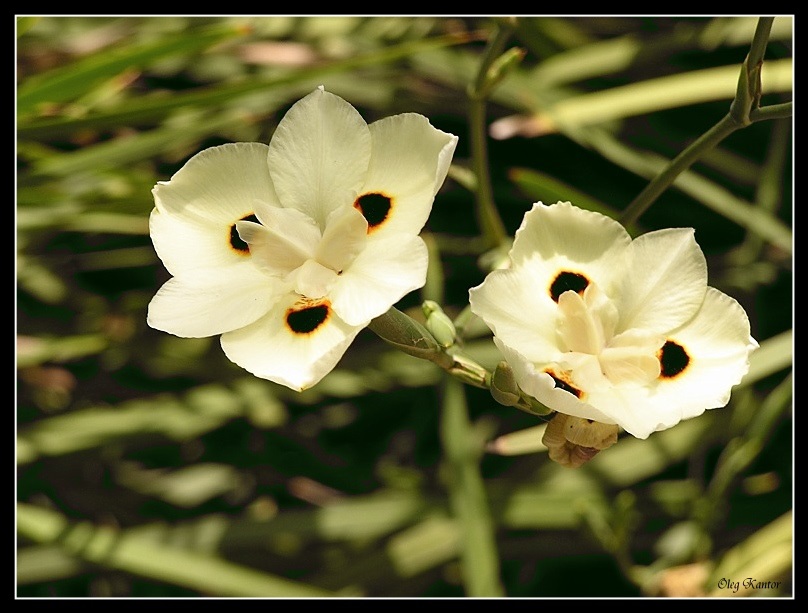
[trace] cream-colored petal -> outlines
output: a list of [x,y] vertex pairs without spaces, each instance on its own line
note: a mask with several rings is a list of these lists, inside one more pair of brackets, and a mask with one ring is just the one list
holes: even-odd
[[632,262],[620,295],[620,317],[619,330],[638,328],[664,333],[678,327],[690,319],[701,305],[707,285],[707,266],[703,253],[695,240],[693,229],[682,229],[674,228],[647,233],[634,240],[631,246]]
[[332,212],[327,221],[326,227],[316,253],[317,261],[337,272],[342,271],[350,265],[365,246],[367,239],[367,222],[360,212],[352,206],[347,206]]
[[360,193],[382,193],[391,198],[391,208],[383,222],[372,229],[371,236],[374,240],[380,240],[390,232],[419,233],[426,222],[431,210],[434,198],[445,179],[458,141],[456,136],[434,128],[424,116],[412,113],[405,113],[376,121],[369,126],[372,141],[372,150],[367,178]]
[[373,318],[384,313],[408,293],[421,287],[425,284],[428,261],[428,253],[424,240],[417,236],[402,234],[393,234],[383,242],[370,242],[339,278],[329,294],[335,310],[343,320],[352,325],[365,325]]
[[502,341],[495,337],[494,341],[505,359],[514,371],[514,375],[520,388],[526,393],[536,399],[547,407],[558,412],[604,423],[611,424],[617,423],[613,418],[602,412],[592,403],[579,400],[575,395],[557,386],[553,378],[519,352],[505,345]]
[[273,381],[299,392],[315,385],[335,367],[362,327],[346,325],[326,302],[321,305],[324,317],[318,326],[309,332],[295,332],[290,326],[290,312],[300,312],[305,306],[296,295],[291,294],[276,303],[269,313],[249,326],[224,334],[221,339],[222,348],[229,359],[256,376]]
[[279,124],[270,142],[268,160],[270,172],[277,195],[284,207],[301,210],[316,221],[320,228],[325,228],[328,215],[335,209],[353,203],[366,177],[371,153],[371,141],[368,127],[356,109],[340,97],[319,88],[292,106]]
[[282,288],[253,267],[248,261],[240,265],[223,269],[218,272],[191,273],[182,277],[175,277],[166,282],[156,294],[149,305],[147,321],[151,327],[182,337],[207,337],[243,327],[252,323],[267,313],[278,297],[278,293]]
[[311,249],[306,245],[292,239],[290,235],[280,230],[271,229],[258,223],[247,221],[239,221],[236,225],[240,238],[248,244],[251,257],[255,266],[268,275],[273,276],[283,277],[303,264],[311,255]]
[[288,240],[297,244],[302,251],[310,255],[314,252],[321,238],[322,233],[320,228],[314,220],[303,212],[296,209],[273,206],[261,201],[255,203],[255,214],[262,225],[276,233],[285,236]]
[[[558,333],[566,350],[594,354],[598,354],[604,348],[609,330],[604,329],[604,319],[611,321],[616,311],[610,301],[604,299],[600,305],[587,304],[581,295],[573,291],[566,291],[558,299]],[[607,316],[601,317],[602,310],[609,310]],[[593,284],[588,287],[587,291],[597,287]]]
[[196,217],[172,215],[156,208],[151,211],[149,222],[150,234],[155,250],[169,273],[175,275],[202,270],[217,270],[233,266],[238,266],[249,260],[249,253],[234,249],[231,242],[231,228],[238,219],[231,220],[229,224],[221,222],[212,222]]
[[616,221],[602,214],[578,208],[565,201],[548,205],[538,202],[526,213],[520,226],[516,233],[511,253],[514,266],[519,266],[530,260],[536,263],[549,284],[561,270],[582,273],[597,284],[610,298],[619,287],[619,283],[625,271],[631,239],[625,229]]
[[672,377],[661,377],[652,391],[651,401],[661,406],[673,406],[682,419],[697,416],[707,409],[724,407],[730,399],[732,388],[740,383],[749,370],[749,357],[759,344],[751,337],[749,320],[743,308],[732,298],[713,288],[708,288],[702,307],[692,320],[671,334],[671,339],[683,347],[690,358],[688,365],[680,374]]
[[184,217],[215,227],[229,227],[232,223],[254,212],[254,201],[259,200],[275,204],[275,193],[267,165],[268,146],[260,143],[232,143],[205,149],[194,156],[167,182],[159,182],[153,189],[156,207],[162,212]]
[[483,283],[469,290],[469,299],[472,312],[483,320],[486,324],[502,342],[532,360],[539,362],[553,362],[567,348],[560,346],[557,328],[558,308],[546,289],[550,282],[540,274],[544,271],[532,261],[518,268],[497,270],[488,274]]
[[336,272],[313,260],[307,260],[297,271],[294,276],[295,292],[305,297],[313,299],[317,299],[326,295],[338,280],[338,276]]

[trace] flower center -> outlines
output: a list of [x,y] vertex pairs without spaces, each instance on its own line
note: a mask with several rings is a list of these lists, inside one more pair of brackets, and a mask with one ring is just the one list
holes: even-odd
[[658,353],[665,341],[664,337],[648,331],[633,329],[615,334],[618,317],[618,310],[614,303],[594,282],[590,282],[581,294],[573,289],[562,292],[558,299],[559,314],[557,328],[561,347],[567,351],[559,365],[575,387],[585,391],[604,385],[644,385],[659,377],[661,368]]
[[247,252],[251,255],[256,266],[271,276],[281,278],[290,284],[296,293],[305,298],[317,300],[326,296],[339,278],[350,266],[364,247],[367,240],[368,222],[360,211],[351,206],[338,208],[328,218],[322,231],[312,219],[298,210],[264,206],[262,211],[266,224],[255,223],[249,218],[236,223],[239,238],[249,246]]

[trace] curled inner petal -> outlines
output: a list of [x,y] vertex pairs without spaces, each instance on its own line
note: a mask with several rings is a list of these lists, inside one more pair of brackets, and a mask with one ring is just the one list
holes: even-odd
[[302,239],[303,233],[296,233],[294,227],[287,226],[268,226],[250,221],[237,221],[236,226],[240,238],[249,245],[249,250],[257,267],[272,276],[284,276],[303,264],[312,255],[314,237],[307,237],[307,241]]
[[[230,246],[239,253],[244,254],[249,254],[250,252],[249,244],[241,238],[238,232],[236,222],[230,226],[230,239],[229,237]],[[239,221],[247,221],[256,223],[260,223],[255,214],[250,214],[241,218]]]
[[302,296],[314,299],[318,299],[326,295],[337,280],[338,276],[336,272],[314,260],[309,259],[305,262],[297,269],[295,279],[295,291]]
[[358,210],[346,206],[332,212],[327,221],[326,227],[316,253],[317,261],[338,273],[347,268],[364,248],[367,241],[367,233],[368,223]]

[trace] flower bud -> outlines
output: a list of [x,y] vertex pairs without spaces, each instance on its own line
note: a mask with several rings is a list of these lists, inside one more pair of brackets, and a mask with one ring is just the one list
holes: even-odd
[[617,442],[618,426],[614,424],[606,424],[561,413],[557,413],[549,423],[541,440],[548,449],[549,457],[554,461],[571,468],[577,468],[590,460],[602,450],[607,448]]
[[427,300],[422,305],[422,309],[426,318],[426,327],[441,346],[445,348],[451,347],[455,343],[456,337],[456,329],[451,319],[447,316],[439,305],[435,301]]
[[520,401],[520,390],[517,384],[511,367],[504,361],[500,361],[493,371],[491,378],[490,392],[493,398],[499,403],[505,406],[514,406]]

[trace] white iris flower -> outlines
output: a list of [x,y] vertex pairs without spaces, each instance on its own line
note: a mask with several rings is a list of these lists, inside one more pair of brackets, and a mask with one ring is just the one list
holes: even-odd
[[706,259],[694,238],[694,230],[681,228],[652,231],[633,240],[622,226],[609,217],[562,202],[548,206],[539,202],[525,215],[510,253],[510,268],[492,271],[480,286],[470,289],[471,309],[494,331],[494,339],[523,391],[559,413],[608,424],[616,424],[639,439],[711,409],[726,406],[732,389],[748,371],[750,353],[759,345],[750,335],[750,324],[744,309],[732,298],[707,285]]
[[158,182],[153,191],[156,205],[149,222],[154,247],[172,277],[157,293],[149,305],[148,325],[181,337],[221,336],[221,345],[228,358],[255,375],[300,390],[313,386],[332,370],[360,330],[411,291],[424,286],[428,259],[425,243],[418,235],[429,216],[435,195],[445,179],[458,138],[434,128],[424,116],[408,113],[386,118],[368,125],[350,104],[320,87],[292,106],[278,126],[269,144],[235,143],[206,149],[193,157],[167,182]]

